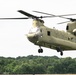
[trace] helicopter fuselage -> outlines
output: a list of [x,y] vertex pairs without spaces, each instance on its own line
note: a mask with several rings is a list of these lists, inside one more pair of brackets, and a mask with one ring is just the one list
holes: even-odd
[[57,49],[58,47],[62,49],[63,50],[76,50],[76,36],[68,32],[56,30],[57,29],[52,29],[47,27],[43,25],[39,26],[35,25],[36,26],[31,29],[31,30],[27,35],[27,36],[29,40],[30,41],[36,45],[49,48],[53,49]]
[[[37,11],[33,11],[35,12],[45,14],[50,16],[41,16],[39,17],[31,14],[22,10],[18,10],[18,12],[28,17],[13,18],[0,18],[0,20],[10,20],[15,19],[13,20],[17,19],[15,20],[20,19],[18,20],[22,19],[20,20],[25,19],[31,19],[29,18],[33,19],[33,22],[32,27],[27,35],[28,40],[36,45],[37,45],[41,48],[37,50],[39,51],[37,52],[42,53],[43,51],[44,50],[40,47],[45,47],[57,50],[57,52],[60,52],[60,55],[63,55],[63,50],[67,51],[68,50],[76,50],[76,19],[71,18],[67,18],[63,16],[75,15],[76,15],[76,14],[61,15],[55,15],[42,12]],[[54,17],[58,17],[70,20],[71,22],[72,23],[68,23],[66,28],[67,32],[61,31],[54,29],[49,28],[44,25],[44,20],[43,22],[42,18],[46,18],[50,17],[48,18]],[[61,23],[65,23],[67,22],[63,22]]]

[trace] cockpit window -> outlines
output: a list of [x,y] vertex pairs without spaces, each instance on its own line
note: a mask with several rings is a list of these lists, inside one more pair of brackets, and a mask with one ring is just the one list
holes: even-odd
[[40,29],[36,27],[35,28],[31,28],[29,32],[30,33],[40,32]]

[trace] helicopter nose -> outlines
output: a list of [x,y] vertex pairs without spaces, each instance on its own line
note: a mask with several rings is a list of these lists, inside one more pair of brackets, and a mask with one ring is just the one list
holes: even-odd
[[37,42],[38,38],[38,36],[37,35],[33,33],[34,34],[28,34],[26,35],[29,41],[34,43]]

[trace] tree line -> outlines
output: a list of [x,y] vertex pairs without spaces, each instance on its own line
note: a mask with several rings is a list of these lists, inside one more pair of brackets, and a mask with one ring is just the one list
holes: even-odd
[[75,74],[76,72],[76,58],[73,58],[73,59],[70,57],[64,58],[60,58],[56,56],[49,57],[47,56],[37,56],[29,55],[31,56],[24,57],[20,57],[14,58],[10,57],[6,58],[4,57],[0,57],[0,74],[5,74],[3,73],[10,74],[69,74],[67,73],[71,74]]

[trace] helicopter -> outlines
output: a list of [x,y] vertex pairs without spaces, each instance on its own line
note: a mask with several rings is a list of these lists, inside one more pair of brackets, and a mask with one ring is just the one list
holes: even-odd
[[[63,16],[76,15],[76,14],[61,15],[55,15],[42,12],[36,11],[32,11],[34,12],[49,15],[47,16],[41,16],[39,17],[31,14],[22,10],[18,10],[18,12],[28,17],[14,18],[0,18],[0,20],[4,20],[15,19],[33,19],[32,27],[29,32],[30,33],[26,34],[27,37],[29,41],[38,46],[39,46],[38,53],[43,53],[43,51],[42,47],[44,47],[56,50],[58,52],[60,52],[61,57],[63,55],[63,51],[76,50],[76,19],[63,17]],[[66,19],[68,19],[71,21],[67,24],[66,28],[66,32],[65,32],[55,29],[47,27],[44,25],[44,20],[43,22],[42,18],[50,18],[51,17],[58,17]],[[65,23],[67,22],[63,22],[61,23]]]

